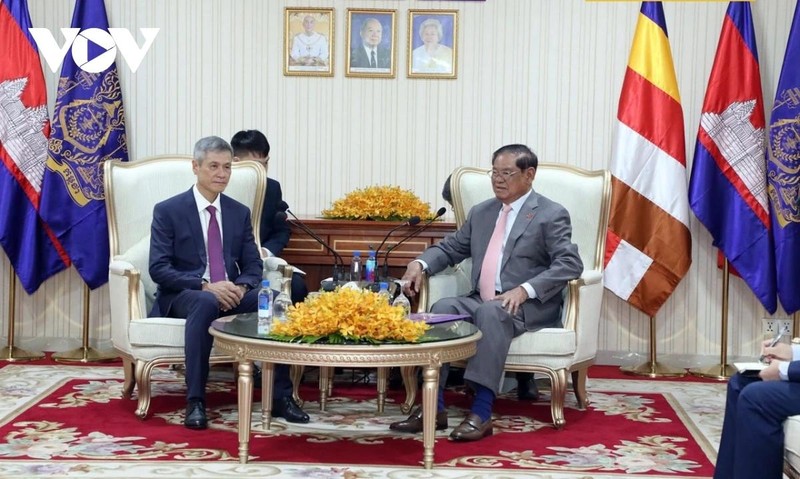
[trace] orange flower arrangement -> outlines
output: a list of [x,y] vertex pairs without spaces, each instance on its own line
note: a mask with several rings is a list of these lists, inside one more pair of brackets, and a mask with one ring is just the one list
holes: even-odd
[[417,342],[430,327],[424,322],[413,321],[405,317],[402,307],[389,305],[384,297],[372,292],[353,288],[341,288],[331,292],[325,292],[290,307],[287,313],[288,321],[281,323],[273,323],[270,336],[276,339],[314,343],[324,340],[329,343],[343,343],[348,341],[374,343],[387,342]]
[[322,211],[323,217],[333,219],[346,219],[355,220],[368,218],[381,221],[400,221],[412,216],[418,216],[422,219],[428,219],[434,216],[429,204],[420,200],[415,194],[408,190],[404,190],[397,186],[372,186],[364,189],[358,189],[335,201],[331,208]]

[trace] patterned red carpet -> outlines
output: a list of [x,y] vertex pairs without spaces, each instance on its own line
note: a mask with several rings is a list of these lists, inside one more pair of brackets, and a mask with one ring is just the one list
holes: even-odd
[[[182,427],[184,389],[181,378],[171,371],[158,371],[150,417],[142,422],[133,415],[135,401],[120,399],[121,369],[107,366],[9,365],[0,370],[0,477],[73,476],[98,477],[229,477],[233,470],[238,477],[338,477],[359,478],[432,477],[487,477],[502,471],[502,477],[582,478],[593,477],[709,477],[713,470],[725,384],[697,382],[590,378],[590,407],[585,411],[576,410],[573,396],[568,394],[565,429],[553,430],[547,400],[534,403],[518,402],[511,393],[498,399],[495,410],[495,435],[478,442],[465,444],[447,441],[449,430],[437,433],[435,468],[430,475],[421,476],[422,437],[389,432],[388,424],[403,417],[397,405],[405,398],[392,390],[385,415],[378,415],[374,385],[336,384],[326,412],[319,411],[315,384],[308,383],[301,391],[313,421],[306,425],[293,425],[277,419],[268,432],[261,431],[260,411],[256,403],[250,447],[251,465],[239,466],[237,456],[235,383],[227,381],[211,382],[208,403],[211,425],[208,431],[189,431]],[[458,424],[468,408],[469,398],[460,392],[447,392],[451,428]]]

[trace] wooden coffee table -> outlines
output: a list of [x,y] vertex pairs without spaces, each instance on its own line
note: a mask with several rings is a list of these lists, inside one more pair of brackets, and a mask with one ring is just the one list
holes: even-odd
[[209,331],[215,339],[215,350],[232,355],[238,363],[238,410],[239,462],[247,464],[250,438],[253,386],[253,361],[262,361],[262,422],[267,430],[271,423],[272,387],[275,364],[301,365],[325,367],[349,367],[360,368],[383,367],[408,367],[419,366],[423,368],[422,404],[423,412],[423,464],[426,469],[431,469],[434,460],[435,422],[439,369],[442,364],[465,359],[474,355],[481,333],[473,324],[461,321],[435,324],[420,343],[371,345],[290,343],[272,340],[258,335],[256,312],[221,318],[213,322]]

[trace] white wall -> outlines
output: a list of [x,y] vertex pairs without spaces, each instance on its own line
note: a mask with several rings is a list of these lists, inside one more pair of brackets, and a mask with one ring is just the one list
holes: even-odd
[[[106,0],[111,26],[124,28],[157,27],[162,30],[136,74],[119,62],[132,159],[167,153],[187,153],[200,136],[215,134],[228,138],[239,129],[256,128],[266,132],[273,147],[270,175],[280,180],[293,212],[313,215],[350,190],[373,184],[395,184],[411,189],[435,208],[443,204],[438,194],[448,173],[459,165],[488,165],[492,151],[505,143],[522,142],[532,146],[542,161],[561,162],[591,169],[607,168],[619,93],[640,5],[636,2],[586,2],[578,0],[488,0],[484,2],[403,0],[234,0]],[[709,235],[692,216],[693,266],[657,317],[658,352],[687,365],[699,359],[712,364],[719,354],[721,281]],[[688,158],[692,157],[701,106],[727,2],[665,3],[664,7],[683,104]],[[83,286],[72,269],[51,279],[32,298],[17,288],[17,345],[57,350],[80,345]],[[282,72],[283,8],[289,6],[335,7],[335,74],[333,78],[285,77]],[[459,9],[459,68],[457,80],[426,80],[405,78],[408,9]],[[344,77],[346,8],[397,8],[397,77],[389,80]],[[752,3],[767,110],[771,106],[795,4],[794,0],[772,0]],[[649,319],[607,292],[600,341],[604,362],[622,362],[645,358],[649,347]],[[763,308],[739,279],[732,277],[730,304],[730,355],[755,355]],[[55,29],[70,25],[72,1],[29,0],[34,26]],[[91,343],[109,346],[107,289],[91,293]],[[0,263],[0,298],[8,303],[8,261]],[[54,101],[57,75],[46,69],[50,106]],[[2,310],[2,334],[6,332],[7,316]]]

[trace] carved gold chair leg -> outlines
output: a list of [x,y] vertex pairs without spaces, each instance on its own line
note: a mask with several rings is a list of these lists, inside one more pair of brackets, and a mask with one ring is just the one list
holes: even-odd
[[125,399],[131,399],[132,395],[136,385],[135,376],[135,366],[132,360],[128,358],[123,358],[123,363],[124,381],[122,389],[122,397]]
[[134,372],[138,396],[138,403],[135,415],[141,419],[145,419],[148,413],[149,407],[151,401],[150,376],[152,369],[152,364],[139,360],[137,360],[135,364],[135,374]]
[[551,381],[551,413],[554,425],[556,429],[561,429],[566,423],[563,413],[564,400],[565,398],[567,383],[567,369],[560,369],[557,371],[547,373]]
[[401,374],[406,393],[406,398],[405,402],[401,404],[401,413],[409,414],[414,405],[417,392],[417,379],[416,381],[418,367],[414,366],[403,366],[401,369]]
[[300,365],[290,365],[290,377],[292,385],[292,394],[293,398],[298,405],[302,407],[304,403],[299,394],[299,388],[301,384],[304,371],[304,366]]
[[577,400],[578,408],[581,410],[585,410],[588,406],[590,402],[589,401],[586,386],[588,372],[588,368],[584,368],[571,372],[573,390]]

